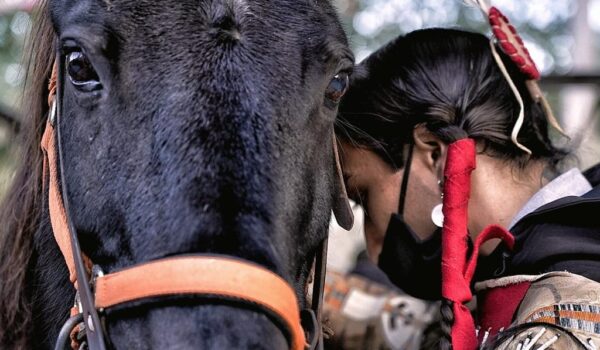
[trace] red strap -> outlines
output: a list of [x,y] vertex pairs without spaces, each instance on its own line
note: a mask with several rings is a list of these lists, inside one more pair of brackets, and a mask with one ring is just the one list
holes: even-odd
[[75,286],[77,277],[75,269],[74,261],[66,215],[59,188],[60,188],[58,181],[57,156],[55,138],[55,134],[53,126],[48,122],[42,138],[41,146],[45,155],[44,164],[44,168],[47,172],[49,177],[48,182],[48,202],[51,225],[54,236],[64,258],[69,271],[71,281]]
[[271,271],[254,264],[222,257],[193,256],[158,260],[96,278],[96,308],[107,308],[118,304],[151,297],[187,294],[214,295],[256,304],[269,310],[282,319],[291,335],[292,349],[299,350],[304,348],[306,343],[300,320],[297,299],[294,291],[285,280]]
[[489,225],[478,235],[474,244],[474,248],[470,258],[468,264],[467,268],[465,272],[465,278],[471,283],[475,270],[480,247],[486,242],[491,239],[497,238],[502,240],[508,249],[512,250],[514,248],[515,240],[514,236],[504,228],[498,225]]
[[[71,282],[76,286],[77,276],[75,266],[66,214],[60,192],[57,164],[58,164],[54,128],[50,121],[47,121],[41,143],[41,147],[44,153],[43,166],[43,180],[45,186],[46,180],[46,176],[48,176],[48,203],[51,225],[54,236],[68,268]],[[50,109],[50,114],[55,112],[58,66],[56,62],[53,67],[48,87],[48,105]]]

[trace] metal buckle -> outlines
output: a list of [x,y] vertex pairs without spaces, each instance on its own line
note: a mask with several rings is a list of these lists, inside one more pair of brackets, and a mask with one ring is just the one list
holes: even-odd
[[57,111],[57,107],[56,98],[55,98],[52,103],[51,107],[50,108],[49,115],[48,119],[50,123],[53,127],[55,126]]
[[[100,266],[96,265],[92,265],[92,277],[90,282],[90,286],[93,293],[95,294],[95,290],[96,282],[97,278],[100,277],[104,276],[104,273]],[[99,308],[97,312],[101,313],[105,310],[103,308]]]
[[83,313],[83,309],[80,297],[79,291],[76,291],[74,303],[74,308],[75,306],[81,315]]

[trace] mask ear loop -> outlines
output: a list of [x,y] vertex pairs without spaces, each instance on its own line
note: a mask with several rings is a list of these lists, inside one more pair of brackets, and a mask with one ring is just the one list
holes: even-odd
[[405,205],[406,199],[406,195],[410,173],[413,155],[414,145],[412,142],[409,146],[409,152],[407,157],[402,180],[398,208],[398,214],[403,216]]

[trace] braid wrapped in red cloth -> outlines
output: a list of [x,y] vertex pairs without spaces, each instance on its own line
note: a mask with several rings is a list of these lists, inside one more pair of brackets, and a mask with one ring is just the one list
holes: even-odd
[[470,184],[471,174],[476,166],[476,142],[472,139],[467,138],[455,142],[449,145],[444,175],[445,179],[443,200],[444,222],[442,233],[442,296],[452,303],[452,309],[454,316],[451,332],[452,348],[458,350],[475,350],[478,346],[478,341],[475,330],[475,325],[470,311],[465,304],[472,300],[471,283],[475,270],[480,246],[490,239],[501,238],[510,250],[514,245],[514,237],[505,229],[497,225],[491,225],[485,228],[478,236],[474,244],[472,255],[468,258],[468,205],[471,188]]
[[469,310],[465,305],[472,297],[470,282],[466,280],[465,275],[467,264],[468,240],[467,220],[468,204],[470,193],[470,179],[471,173],[475,168],[475,158],[476,152],[474,139],[462,139],[449,145],[447,159],[444,174],[445,179],[443,203],[444,222],[442,232],[442,296],[453,303],[454,322],[452,326],[451,337],[453,349],[472,350],[477,348],[477,342],[474,322]]
[[[475,241],[472,257],[468,257],[468,203],[470,195],[470,175],[475,168],[476,142],[469,138],[459,140],[449,145],[444,175],[445,179],[443,203],[444,223],[442,233],[442,296],[452,304],[453,320],[450,335],[452,348],[456,350],[475,350],[478,345],[474,322],[469,309],[464,305],[472,299],[471,283],[475,270],[480,246],[488,240],[494,238],[501,238],[510,250],[514,247],[514,238],[506,229],[497,225],[491,225],[482,231]],[[495,37],[499,45],[527,78],[526,84],[534,100],[542,105],[550,125],[564,134],[536,81],[540,79],[540,74],[523,41],[512,24],[497,8],[488,6],[485,0],[475,0],[488,19]],[[516,146],[528,153],[532,152],[518,142],[517,137],[525,116],[523,104],[520,94],[498,54],[492,40],[491,49],[500,69],[505,76],[521,107],[520,114],[513,130],[511,137]]]

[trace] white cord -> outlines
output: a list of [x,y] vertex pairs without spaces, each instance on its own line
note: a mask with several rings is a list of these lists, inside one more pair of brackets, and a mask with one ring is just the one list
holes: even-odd
[[542,336],[546,331],[546,328],[542,328],[541,331],[536,334],[530,342],[527,347],[525,347],[521,350],[528,350],[532,348]]
[[490,334],[491,328],[491,327],[486,331],[485,331],[481,344],[481,346],[485,345],[487,341]]
[[492,54],[498,66],[508,83],[519,105],[520,109],[518,118],[513,128],[511,135],[511,139],[514,144],[519,148],[531,156],[532,152],[526,147],[518,142],[517,138],[520,131],[524,122],[524,103],[522,98],[516,86],[510,76],[501,58],[498,53],[494,44],[494,39],[490,40],[490,45],[492,52]]
[[535,350],[544,350],[548,348],[558,340],[560,336],[557,333],[556,335],[545,343],[540,347]]

